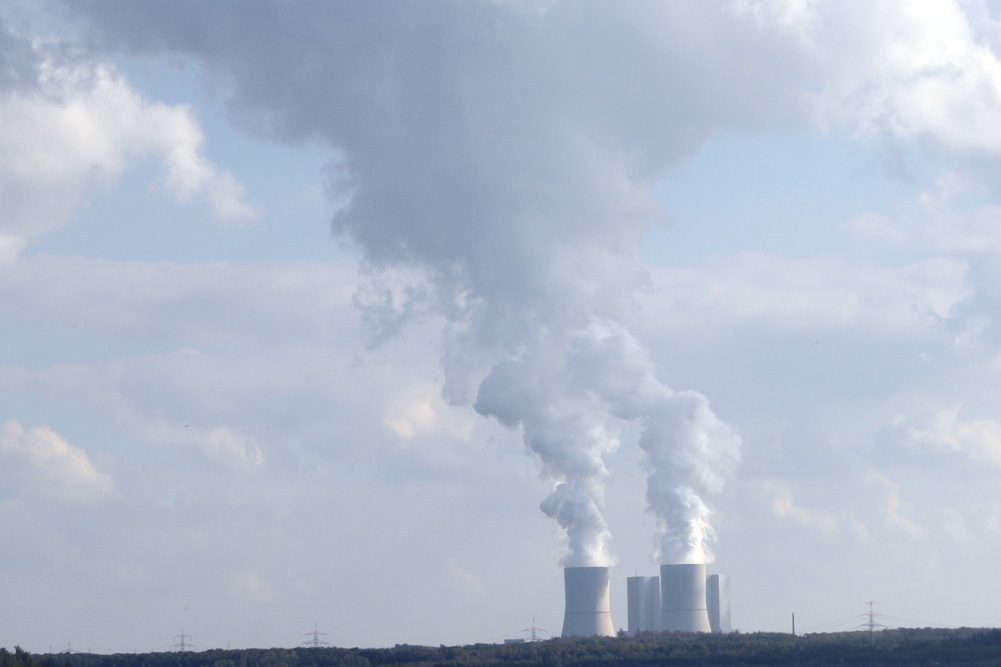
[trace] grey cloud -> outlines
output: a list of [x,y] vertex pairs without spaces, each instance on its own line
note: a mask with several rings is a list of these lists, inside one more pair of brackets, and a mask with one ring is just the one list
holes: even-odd
[[[742,100],[736,90],[768,80],[757,62],[736,57],[722,69],[691,30],[709,18],[733,37],[737,20],[718,8],[647,3],[611,9],[597,4],[557,3],[540,8],[494,3],[313,4],[290,13],[273,4],[144,4],[125,12],[116,4],[94,3],[84,6],[96,33],[113,48],[177,51],[194,55],[233,86],[233,107],[242,123],[260,133],[287,141],[320,138],[343,156],[351,201],[333,219],[334,230],[356,243],[372,268],[416,267],[429,277],[429,290],[403,293],[388,330],[416,295],[448,318],[443,361],[446,395],[455,402],[476,402],[478,410],[524,432],[526,445],[539,456],[555,490],[542,507],[569,531],[571,564],[607,561],[602,510],[606,458],[619,444],[612,395],[596,381],[575,388],[571,368],[592,363],[586,355],[563,354],[563,347],[581,339],[595,323],[627,321],[633,292],[642,274],[635,260],[635,245],[660,211],[648,187],[673,163],[694,150],[717,126],[747,118],[757,123],[773,114],[762,98]],[[631,411],[630,419],[686,411],[679,402],[663,401]],[[664,445],[684,458],[696,452],[682,443],[704,432],[682,428]],[[661,490],[651,496],[679,501],[674,517],[705,506]],[[685,466],[674,468],[670,479],[691,491],[700,484],[673,477]],[[632,364],[636,359],[619,353],[611,363]]]
[[17,34],[8,27],[0,15],[0,91],[16,88],[30,87],[37,84],[37,63],[35,53],[29,41],[24,36]]

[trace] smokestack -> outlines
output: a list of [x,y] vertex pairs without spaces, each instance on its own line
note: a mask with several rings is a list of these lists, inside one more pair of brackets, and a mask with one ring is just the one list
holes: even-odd
[[658,626],[661,607],[660,577],[646,577],[634,576],[627,579],[628,635],[634,635],[640,632],[654,632],[658,630]]
[[565,567],[564,571],[565,587],[565,614],[562,632],[562,637],[581,636],[614,636],[614,628],[611,619],[609,597],[609,567]]
[[732,631],[729,586],[729,579],[727,575],[714,574],[709,576],[706,581],[706,592],[707,606],[710,626],[713,633],[728,633]]
[[659,629],[663,631],[686,632],[711,632],[706,602],[706,564],[666,564],[660,566],[661,596],[661,609]]

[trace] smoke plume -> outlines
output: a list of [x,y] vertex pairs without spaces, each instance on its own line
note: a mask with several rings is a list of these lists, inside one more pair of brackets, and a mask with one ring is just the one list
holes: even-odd
[[[661,525],[660,552],[668,560],[705,560],[712,534],[706,497],[718,491],[739,443],[696,392],[674,392],[659,380],[644,348],[630,331],[634,294],[646,284],[636,256],[639,241],[662,213],[650,190],[668,166],[690,153],[735,107],[706,101],[748,83],[768,88],[770,78],[734,57],[730,68],[703,79],[688,47],[697,5],[666,3],[481,3],[459,2],[325,3],[297,6],[218,1],[211,3],[149,3],[118,12],[111,1],[83,5],[99,43],[125,49],[179,51],[200,58],[208,70],[231,81],[236,119],[252,132],[283,141],[318,140],[337,150],[329,189],[342,206],[333,221],[334,231],[361,250],[372,281],[367,314],[380,332],[392,331],[412,313],[437,313],[445,322],[442,357],[446,398],[520,431],[553,488],[540,507],[567,532],[566,565],[607,565],[609,531],[603,512],[607,464],[627,423],[639,424],[649,463],[648,504]],[[420,276],[419,285],[402,290],[385,287],[396,272]],[[757,113],[744,102],[740,114]]]

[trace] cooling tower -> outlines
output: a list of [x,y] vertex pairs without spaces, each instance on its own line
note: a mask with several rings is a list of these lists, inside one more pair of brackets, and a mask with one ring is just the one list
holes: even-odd
[[609,569],[605,567],[565,567],[564,571],[565,587],[565,614],[562,632],[562,637],[579,636],[614,636],[614,628],[611,619],[609,597]]
[[706,577],[704,564],[669,564],[660,566],[661,598],[661,608],[659,630],[679,632],[711,632],[706,603]]
[[634,635],[639,632],[657,632],[661,606],[660,599],[660,582],[659,577],[636,577],[627,577],[628,635]]
[[709,576],[706,581],[706,591],[707,607],[710,625],[712,633],[728,633],[732,631],[731,622],[729,586],[729,577],[725,575],[714,574]]

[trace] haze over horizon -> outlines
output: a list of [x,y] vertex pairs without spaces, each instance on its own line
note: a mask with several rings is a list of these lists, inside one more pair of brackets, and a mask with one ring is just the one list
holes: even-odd
[[497,642],[535,623],[558,635],[563,610],[561,565],[612,565],[612,621],[625,628],[625,576],[655,573],[658,562],[702,562],[731,576],[735,626],[743,631],[787,629],[792,610],[802,631],[828,629],[875,599],[887,625],[1001,626],[996,556],[1001,550],[1001,310],[1001,1],[954,0],[918,3],[753,0],[613,3],[517,0],[389,3],[8,0],[0,5],[0,445],[1,589],[0,646],[106,652],[165,650],[183,626],[198,648],[297,645],[316,622],[336,646]]

